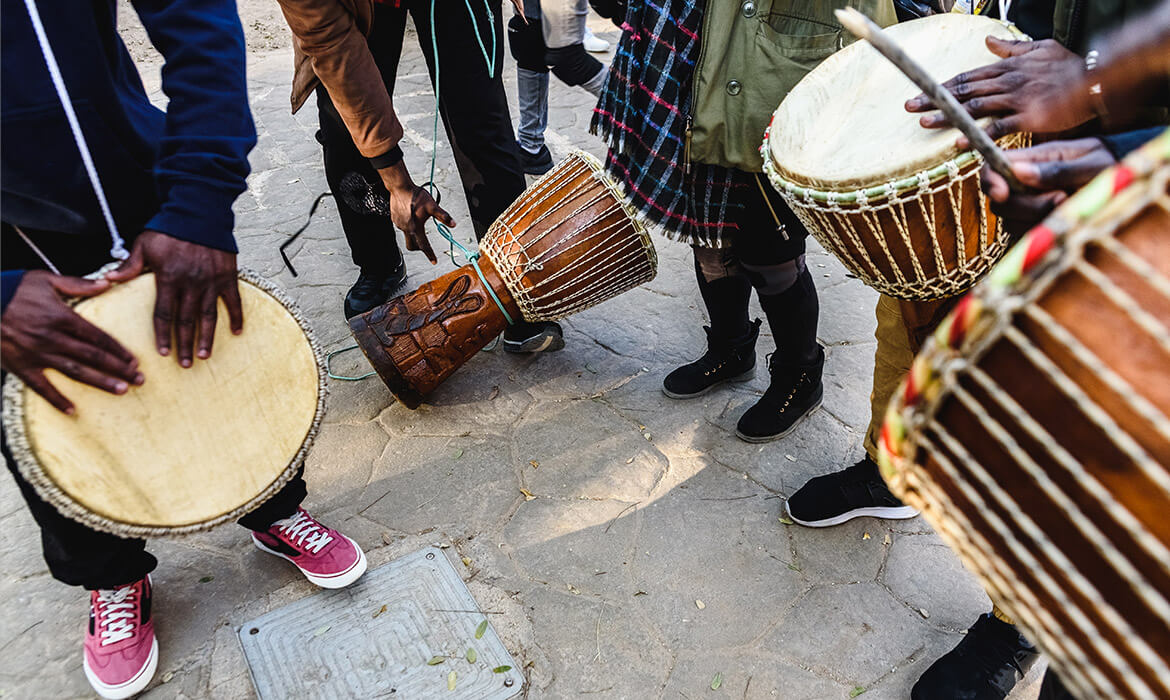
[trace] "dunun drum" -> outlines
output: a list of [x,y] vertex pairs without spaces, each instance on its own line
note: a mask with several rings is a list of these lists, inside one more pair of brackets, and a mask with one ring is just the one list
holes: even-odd
[[1042,225],[1031,231],[933,333],[892,402],[880,440],[882,471],[894,492],[916,507],[980,578],[993,598],[1047,654],[1062,679],[1081,698],[1170,698],[1170,421],[1170,132],[1165,133],[1069,199]]
[[48,370],[45,375],[75,404],[77,414],[67,417],[10,374],[4,386],[3,424],[19,472],[41,497],[65,515],[94,528],[128,538],[191,533],[235,520],[259,506],[283,487],[302,465],[317,430],[325,401],[325,376],[320,351],[308,325],[282,293],[257,275],[242,270],[239,288],[245,322],[242,335],[233,336],[221,301],[211,357],[182,370],[173,356],[160,357],[155,348],[152,318],[155,296],[155,278],[149,273],[75,305],[77,313],[115,338],[137,358],[146,382],[118,397]]
[[479,270],[469,264],[350,320],[350,329],[366,357],[400,402],[413,409],[444,380],[506,328],[508,318],[535,321],[555,320],[595,305],[653,279],[658,263],[650,238],[594,158],[578,151],[567,158],[523,193],[492,225],[480,245]]
[[[862,281],[881,292],[899,299],[926,300],[943,298],[964,291],[988,270],[1007,248],[1000,226],[979,186],[982,158],[974,151],[960,152],[955,146],[958,130],[926,130],[918,124],[919,115],[906,112],[903,103],[920,92],[898,69],[862,40],[831,56],[796,85],[774,113],[761,150],[769,180],[817,240]],[[979,15],[941,14],[888,27],[885,31],[940,81],[999,60],[984,46],[987,35],[1008,39],[1027,38],[1002,23]],[[1000,140],[1003,147],[1020,147],[1031,142],[1028,136],[1014,135]]]

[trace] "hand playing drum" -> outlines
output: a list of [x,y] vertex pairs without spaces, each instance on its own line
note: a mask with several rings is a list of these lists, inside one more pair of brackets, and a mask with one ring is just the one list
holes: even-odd
[[1011,150],[1005,153],[1017,178],[1030,191],[1026,192],[1012,192],[1004,178],[985,165],[982,174],[983,189],[992,202],[992,210],[1004,223],[1005,230],[1014,236],[1022,233],[1039,222],[1072,193],[1084,186],[1100,171],[1116,163],[1116,159],[1100,138],[1092,137],[1068,141],[1054,141],[1023,149]]
[[[1094,118],[1092,110],[1069,110],[1056,107],[1060,98],[1079,82],[1085,72],[1084,60],[1055,41],[1006,40],[995,36],[987,36],[986,47],[1003,60],[960,73],[943,84],[974,118],[990,118],[984,129],[994,139],[1021,132],[1049,134],[1067,131]],[[929,112],[920,118],[920,125],[929,129],[950,127],[949,122],[941,112],[930,112],[935,107],[928,97],[920,94],[906,102],[905,109],[911,112]],[[960,137],[959,148],[968,148],[966,139]]]

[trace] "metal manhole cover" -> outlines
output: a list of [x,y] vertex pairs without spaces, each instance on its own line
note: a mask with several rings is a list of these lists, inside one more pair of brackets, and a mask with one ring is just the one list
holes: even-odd
[[[366,698],[470,700],[505,700],[519,694],[524,682],[522,673],[489,623],[481,639],[475,639],[477,628],[488,617],[473,611],[480,609],[447,557],[437,548],[426,548],[371,571],[351,587],[338,591],[323,591],[270,612],[240,627],[239,634],[256,690],[261,700],[282,700],[286,698]],[[449,673],[455,671],[455,690],[449,690]],[[438,655],[448,657],[440,664],[427,664]],[[475,649],[475,663],[468,662],[468,649]],[[496,673],[494,669],[508,665],[509,671]]]

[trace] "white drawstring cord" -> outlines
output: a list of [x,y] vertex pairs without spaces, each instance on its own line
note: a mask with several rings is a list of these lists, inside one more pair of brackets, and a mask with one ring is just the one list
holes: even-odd
[[130,256],[113,218],[86,141],[61,74],[60,69],[44,29],[35,0],[25,0],[25,4],[40,46],[41,50],[69,124],[108,228],[112,245],[110,253],[115,259],[123,260]]

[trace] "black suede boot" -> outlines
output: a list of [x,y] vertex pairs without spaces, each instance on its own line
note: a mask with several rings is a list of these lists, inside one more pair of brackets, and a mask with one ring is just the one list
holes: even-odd
[[675,369],[663,380],[663,392],[666,396],[677,399],[685,399],[699,397],[722,383],[748,381],[754,378],[756,361],[755,348],[761,322],[757,320],[748,324],[749,331],[739,337],[728,339],[719,337],[708,327],[703,327],[709,339],[707,352],[696,361]]
[[768,389],[758,402],[747,410],[737,423],[736,435],[747,442],[758,443],[767,442],[784,437],[794,430],[799,421],[821,405],[823,395],[822,374],[824,363],[824,351],[818,344],[816,361],[806,364],[787,364],[774,355],[770,360],[771,382]]
[[815,341],[819,307],[815,286],[808,270],[804,269],[790,288],[778,294],[760,294],[760,303],[768,319],[777,348],[769,363],[771,382],[763,398],[744,413],[737,425],[737,436],[746,441],[756,443],[779,439],[790,433],[801,420],[821,404],[823,393],[821,378],[824,364],[824,349]]

